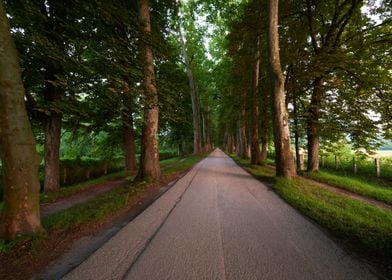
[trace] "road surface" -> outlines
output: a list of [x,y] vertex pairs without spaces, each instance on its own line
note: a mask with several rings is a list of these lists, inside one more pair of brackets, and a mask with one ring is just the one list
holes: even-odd
[[317,226],[305,218],[279,198],[276,194],[243,170],[221,151],[217,149],[207,158],[203,160],[166,193],[80,265],[65,276],[64,279],[140,279],[153,280],[176,279],[302,279],[377,279],[363,263],[349,255],[341,249]]

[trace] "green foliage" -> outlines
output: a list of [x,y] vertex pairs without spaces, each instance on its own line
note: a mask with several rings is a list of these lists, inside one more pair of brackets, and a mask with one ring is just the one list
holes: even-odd
[[159,157],[160,161],[161,161],[177,157],[177,152],[169,151],[165,152],[161,152],[159,153]]
[[12,243],[7,243],[5,240],[1,239],[0,240],[0,254],[6,254],[10,252],[14,246],[14,244]]

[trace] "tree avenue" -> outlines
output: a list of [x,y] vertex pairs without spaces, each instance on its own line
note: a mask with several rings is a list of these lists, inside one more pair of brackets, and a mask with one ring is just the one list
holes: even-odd
[[215,1],[209,0],[167,1],[145,0],[136,1],[56,0],[42,1],[16,0],[1,2],[0,63],[0,146],[1,170],[0,191],[1,235],[8,237],[41,230],[39,211],[39,192],[57,192],[67,185],[84,181],[123,169],[126,174],[138,180],[159,180],[165,171],[158,162],[174,156],[202,155],[217,147],[254,164],[264,164],[273,158],[276,165],[276,175],[291,178],[307,164],[308,172],[318,172],[322,166],[322,156],[345,143],[355,156],[370,153],[392,138],[391,31],[391,9],[389,1],[341,0],[283,0]]

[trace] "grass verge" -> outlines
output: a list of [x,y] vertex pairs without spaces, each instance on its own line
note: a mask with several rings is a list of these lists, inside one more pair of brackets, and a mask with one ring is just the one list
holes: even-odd
[[[148,188],[157,188],[160,182],[151,183],[148,181],[141,182],[130,182],[125,186],[114,188],[91,199],[84,203],[76,205],[57,213],[50,215],[42,220],[42,224],[49,234],[52,230],[59,231],[65,231],[76,229],[80,227],[88,227],[113,216],[134,206],[148,192]],[[164,161],[162,174],[164,181],[174,175],[187,170],[203,158],[203,156],[191,156],[183,159],[176,158]],[[69,196],[77,192],[96,184],[111,180],[122,178],[126,176],[124,172],[119,172],[67,188],[62,190],[63,193],[55,197],[52,193],[53,197],[48,196],[46,201],[60,197]],[[0,253],[8,253],[12,252],[14,248],[20,247],[21,242],[15,240],[8,243],[0,239]],[[22,243],[34,243],[34,237],[27,237],[27,241],[22,241]],[[36,237],[42,239],[40,235]]]
[[144,181],[139,183],[135,183],[130,186],[117,187],[86,202],[81,204],[78,204],[63,211],[50,215],[42,220],[42,224],[46,230],[57,229],[62,229],[66,230],[72,227],[85,225],[94,222],[98,221],[128,206],[133,205],[139,196],[143,191],[147,185]]
[[40,196],[40,203],[50,203],[60,199],[68,197],[87,189],[95,185],[101,184],[110,181],[126,178],[127,175],[125,171],[118,172],[107,175],[70,186],[63,187],[62,186],[58,192],[54,192],[42,193]]
[[351,192],[355,193],[375,199],[387,203],[392,204],[392,187],[385,187],[372,181],[366,182],[362,179],[343,176],[338,175],[323,171],[316,173],[304,172],[302,175],[308,178],[321,182],[326,183],[339,188],[347,190]]
[[174,173],[181,172],[190,168],[206,156],[207,155],[201,155],[199,156],[191,156],[183,158],[175,158],[164,161],[161,165],[162,171],[162,175],[166,176],[171,174]]
[[[152,186],[150,183],[144,181],[140,182],[130,182],[129,185],[115,188],[109,191],[95,197],[85,203],[79,204],[60,212],[49,216],[43,220],[43,224],[46,229],[67,229],[70,227],[84,225],[89,223],[98,221],[105,218],[111,214],[135,204],[135,203],[141,196],[148,187]],[[193,156],[181,159],[170,159],[165,161],[171,163],[162,172],[164,176],[169,176],[173,174],[187,170],[200,160],[203,157],[197,156]]]
[[274,169],[267,165],[261,166],[250,165],[248,161],[239,159],[235,157],[233,159],[247,170],[254,176],[265,182],[274,183],[273,189],[285,200],[301,212],[332,232],[354,248],[362,252],[366,252],[385,259],[392,257],[392,212],[388,210],[378,208],[373,206],[330,191],[300,178],[297,178],[292,180],[275,177],[275,173]]
[[279,195],[292,205],[308,216],[340,237],[341,237],[353,244],[359,245],[365,250],[373,251],[382,254],[391,254],[392,246],[392,211],[381,209],[329,191],[321,187],[309,183],[299,178],[292,180],[277,178],[274,188]]
[[[92,186],[119,179],[124,179],[131,180],[132,176],[123,171],[118,172],[103,176],[98,178],[73,185],[60,188],[59,192],[54,192],[42,193],[40,196],[40,203],[51,203],[64,198],[72,196],[84,190],[91,188]],[[190,157],[182,158],[178,158],[178,157],[160,161],[161,170],[163,175],[169,175],[175,172],[184,170],[191,167],[204,156],[192,156]],[[0,201],[0,210],[3,204]]]

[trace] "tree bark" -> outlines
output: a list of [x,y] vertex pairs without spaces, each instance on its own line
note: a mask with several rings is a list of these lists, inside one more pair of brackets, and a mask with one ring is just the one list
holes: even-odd
[[238,130],[239,128],[239,151],[238,156],[245,159],[249,158],[248,147],[246,133],[246,115],[245,106],[244,101],[241,107],[239,125]]
[[[45,131],[44,157],[45,161],[44,189],[45,193],[46,192],[58,191],[60,187],[60,156],[59,154],[61,138],[61,134],[62,114],[55,110],[51,110],[50,115],[46,116],[45,123],[44,122],[45,127],[44,131]],[[61,100],[62,91],[60,88],[56,87],[49,82],[46,82],[44,96],[46,102],[50,103],[55,106],[57,102]],[[54,80],[55,79],[52,74],[51,76]]]
[[0,55],[0,155],[3,165],[4,179],[5,183],[4,196],[4,207],[2,212],[0,228],[0,235],[8,240],[18,234],[29,234],[42,230],[40,222],[39,193],[39,188],[38,171],[40,159],[35,149],[35,139],[28,118],[25,106],[24,97],[24,90],[21,78],[21,71],[15,45],[10,33],[10,29],[3,5],[3,1],[0,1],[0,44],[1,48]]
[[159,114],[158,99],[158,95],[156,87],[154,69],[152,48],[150,44],[151,28],[149,6],[148,0],[140,0],[139,5],[139,19],[141,38],[140,42],[141,52],[143,56],[143,62],[145,98],[144,121],[143,119],[142,137],[140,163],[137,179],[140,180],[146,178],[157,179],[160,177],[160,173],[158,143],[157,137]]
[[208,152],[212,150],[212,145],[210,129],[209,111],[209,107],[207,105],[207,110],[203,112],[202,113],[202,122],[203,130],[202,128],[203,134],[203,138],[204,146],[203,151],[207,153]]
[[200,154],[202,150],[201,132],[200,115],[200,110],[198,92],[195,82],[193,73],[192,68],[191,62],[188,57],[186,48],[181,28],[181,26],[179,27],[180,41],[181,49],[185,64],[188,78],[192,107],[193,130],[194,134],[194,148],[193,153],[196,155]]
[[264,141],[262,138],[261,149],[261,161],[263,161],[267,160],[267,141]]
[[[61,62],[54,60],[56,59],[49,58],[47,62],[45,79],[44,98],[45,102],[50,106],[50,112],[46,117],[44,122],[45,140],[44,148],[45,146],[44,156],[45,164],[44,187],[44,192],[53,191],[58,191],[60,188],[60,157],[59,152],[60,148],[61,136],[62,114],[59,106],[64,90],[61,85],[61,81],[59,77],[63,75],[64,71]],[[64,52],[64,43],[59,35],[62,35],[65,16],[65,9],[55,2],[51,1],[46,1],[40,0],[40,7],[41,15],[46,18],[46,28],[52,32],[52,34],[48,35],[48,40],[56,46],[60,50]],[[49,15],[45,6],[49,4],[51,13]]]
[[122,111],[122,121],[123,127],[124,145],[125,167],[126,171],[131,172],[132,172],[136,171],[137,167],[136,158],[135,143],[134,139],[133,118],[132,113],[130,110],[126,109]]
[[323,78],[318,76],[314,81],[312,94],[311,98],[311,102],[308,111],[307,123],[308,151],[308,157],[307,170],[311,172],[319,172],[319,149],[320,145],[319,124],[320,111],[321,101],[323,94],[322,86]]
[[290,140],[290,135],[288,119],[288,115],[285,104],[284,79],[280,63],[278,29],[278,0],[270,0],[268,8],[269,9],[268,34],[269,69],[272,87],[273,103],[273,118],[276,161],[276,175],[282,177],[292,177],[296,176],[296,171],[291,153]]
[[301,170],[302,166],[301,161],[300,151],[299,142],[299,134],[298,115],[298,110],[297,105],[296,94],[297,93],[293,92],[293,99],[294,127],[294,134],[295,148],[295,152],[296,164],[297,170]]
[[253,52],[254,59],[254,63],[252,77],[251,100],[251,119],[250,117],[251,125],[250,141],[251,153],[250,151],[251,159],[251,164],[260,164],[261,162],[260,158],[259,135],[259,78],[260,56],[260,37],[256,36],[255,40],[255,44]]
[[267,90],[263,90],[261,94],[262,94],[262,105],[260,109],[261,129],[261,161],[265,161],[267,158],[267,144],[268,140],[269,114],[269,109],[268,111],[269,103],[269,99],[268,92]]
[[228,133],[227,136],[227,149],[226,149],[229,154],[232,154],[234,151],[234,136],[230,133]]

